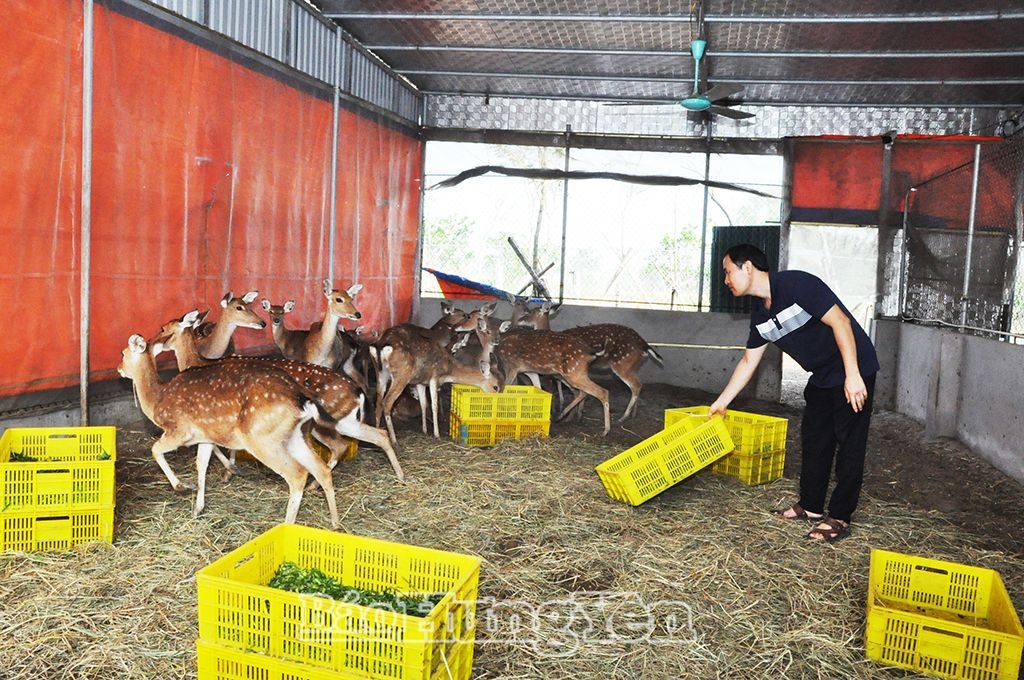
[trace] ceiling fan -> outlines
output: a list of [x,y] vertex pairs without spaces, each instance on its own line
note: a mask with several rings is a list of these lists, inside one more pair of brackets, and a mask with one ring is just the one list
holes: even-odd
[[679,105],[690,111],[721,115],[733,119],[741,119],[752,118],[754,114],[729,108],[732,104],[724,100],[742,91],[743,86],[735,84],[718,84],[703,92],[700,92],[700,66],[706,47],[706,41],[702,39],[697,39],[690,42],[691,53],[694,59],[694,89],[691,95],[678,101]]

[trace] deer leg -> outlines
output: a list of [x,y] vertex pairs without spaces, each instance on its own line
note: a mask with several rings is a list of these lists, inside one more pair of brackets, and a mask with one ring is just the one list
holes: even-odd
[[152,456],[167,478],[173,489],[177,493],[182,493],[190,489],[190,487],[182,483],[175,474],[165,459],[165,453],[169,451],[173,451],[181,446],[181,442],[179,438],[171,438],[166,432],[153,444],[152,451]]
[[638,400],[642,387],[642,383],[635,373],[627,373],[624,369],[621,373],[613,367],[613,371],[627,386],[630,389],[631,397],[627,406],[622,416],[620,417],[619,422],[625,421],[629,417],[634,416]]
[[439,439],[438,410],[438,383],[437,379],[432,377],[429,382],[429,386],[433,423],[433,434],[434,438]]
[[374,445],[382,449],[386,454],[399,481],[404,481],[404,474],[398,460],[394,449],[386,434],[381,430],[368,425],[352,418],[351,414],[338,420],[336,429],[339,433]]
[[422,384],[417,384],[415,387],[415,394],[420,406],[421,414],[421,430],[423,434],[427,434],[427,402],[426,385]]
[[[298,490],[298,500],[295,504],[295,513],[292,517],[292,523],[297,515],[298,505],[301,501],[305,483],[306,471],[310,472],[324,490],[330,512],[332,528],[338,528],[339,520],[331,470],[308,445],[300,428],[296,428],[292,433],[286,445],[288,454],[301,465],[305,470],[299,481]],[[292,486],[292,480],[288,480],[292,496],[296,495]],[[292,498],[289,502],[289,512],[291,512]]]
[[235,450],[229,450],[229,455],[227,458],[219,448],[220,447],[213,446],[213,454],[216,455],[224,467],[225,471],[222,477],[222,482],[228,482],[235,473],[235,462],[236,454]]
[[202,512],[205,507],[205,479],[212,452],[218,448],[210,443],[200,443],[197,448],[196,466],[197,472],[197,485],[195,505],[193,512],[193,518],[197,518]]
[[389,436],[393,444],[397,444],[391,413],[395,403],[407,386],[394,376],[388,388],[387,393],[382,401],[383,405],[383,413]]
[[558,421],[563,418],[579,403],[588,395],[593,396],[602,403],[604,414],[604,428],[603,435],[607,435],[610,430],[610,409],[607,390],[594,382],[587,376],[586,378],[577,380],[573,387],[578,388],[579,392],[573,400],[562,412],[558,417]]

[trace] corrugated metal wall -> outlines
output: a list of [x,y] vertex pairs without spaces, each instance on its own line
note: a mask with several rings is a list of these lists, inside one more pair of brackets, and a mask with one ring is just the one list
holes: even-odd
[[[357,299],[369,328],[405,320],[410,312],[415,273],[421,143],[413,134],[381,119],[342,109],[339,124],[336,248],[329,253],[333,107],[329,87],[318,95],[271,74],[259,73],[196,44],[102,5],[95,5],[94,73],[89,364],[91,380],[112,378],[129,334],[152,335],[160,324],[195,307],[217,309],[222,294],[255,289],[278,304],[288,297],[298,303],[288,322],[295,327],[318,319],[326,308],[319,284],[333,266],[335,285],[365,284]],[[79,364],[82,94],[82,3],[77,0],[49,3],[14,0],[5,5],[5,66],[0,72],[5,95],[0,102],[0,185],[6,187],[0,206],[0,229],[10,255],[0,275],[0,297],[9,305],[9,320],[0,339],[0,407],[15,408],[24,394],[77,385]],[[240,350],[272,346],[269,328],[262,332],[242,329],[234,334]]]

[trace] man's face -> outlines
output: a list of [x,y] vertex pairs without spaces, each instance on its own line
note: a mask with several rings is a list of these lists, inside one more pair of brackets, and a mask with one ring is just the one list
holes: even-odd
[[725,274],[724,282],[736,298],[744,295],[748,292],[751,282],[751,275],[752,265],[748,262],[741,266],[737,266],[730,257],[726,256],[723,261],[723,267]]

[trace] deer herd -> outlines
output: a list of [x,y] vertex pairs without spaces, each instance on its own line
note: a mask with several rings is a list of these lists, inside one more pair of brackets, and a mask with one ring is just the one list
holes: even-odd
[[[401,323],[379,333],[349,332],[340,325],[342,320],[358,321],[362,318],[354,299],[363,286],[357,284],[343,290],[324,279],[322,289],[328,305],[322,320],[305,329],[288,329],[284,317],[296,307],[291,299],[278,306],[265,298],[260,303],[269,317],[277,353],[264,357],[235,355],[231,336],[236,328],[265,329],[268,323],[251,309],[259,292],[251,291],[239,297],[226,293],[216,322],[194,310],[165,324],[148,342],[138,334],[130,336],[117,371],[132,382],[140,409],[162,432],[151,453],[175,492],[187,490],[168,464],[166,454],[182,447],[197,445],[195,516],[205,507],[205,478],[209,462],[214,455],[225,468],[225,480],[235,472],[235,451],[244,450],[282,477],[290,487],[285,522],[295,522],[309,474],[325,492],[333,527],[339,523],[332,478],[333,467],[350,455],[349,438],[368,443],[383,450],[398,480],[405,478],[393,445],[398,444],[392,419],[397,405],[410,394],[418,401],[422,431],[427,434],[427,410],[430,406],[434,437],[438,437],[438,397],[440,385],[452,382],[474,385],[494,394],[523,374],[538,388],[544,375],[561,393],[564,384],[575,394],[559,411],[558,420],[581,408],[588,394],[599,401],[603,409],[603,435],[610,431],[609,391],[591,379],[590,368],[607,367],[628,386],[631,396],[621,421],[635,414],[642,383],[636,372],[648,357],[661,364],[662,358],[637,332],[627,326],[605,323],[558,331],[550,330],[550,319],[557,306],[547,302],[535,307],[511,295],[512,319],[503,322],[494,316],[497,300],[467,313],[442,300],[442,317],[430,328]],[[168,379],[160,378],[156,357],[167,350],[174,353],[179,373]],[[310,440],[316,440],[331,453],[326,461],[314,451]],[[374,425],[367,422],[372,384]]]

